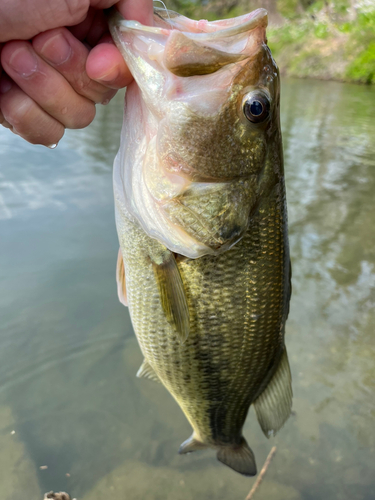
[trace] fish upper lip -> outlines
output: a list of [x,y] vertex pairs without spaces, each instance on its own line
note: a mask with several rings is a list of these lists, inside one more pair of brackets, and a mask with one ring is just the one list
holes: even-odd
[[[165,35],[169,35],[171,31],[176,29],[191,38],[201,41],[214,41],[219,38],[225,37],[225,38],[237,35],[254,29],[260,27],[266,27],[268,23],[268,18],[267,9],[260,8],[248,14],[234,18],[233,25],[226,28],[220,29],[220,25],[219,22],[206,22],[212,26],[219,27],[217,30],[210,32],[198,32],[184,31],[183,29],[179,29],[177,23],[173,26],[173,21],[170,22],[172,29],[161,28],[152,26],[143,25],[137,21],[125,20],[117,11],[111,15],[109,20],[110,24],[121,30],[135,30]],[[201,21],[196,21],[194,22],[198,23]],[[154,9],[157,10],[164,10],[162,9]]]

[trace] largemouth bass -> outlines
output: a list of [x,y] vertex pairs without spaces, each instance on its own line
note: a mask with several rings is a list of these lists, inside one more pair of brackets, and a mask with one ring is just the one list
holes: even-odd
[[292,402],[291,377],[284,339],[291,289],[282,147],[279,117],[279,73],[266,42],[267,13],[263,8],[234,19],[212,22],[190,20],[174,12],[156,9],[152,28],[113,15],[110,21],[112,35],[135,79],[126,91],[124,120],[120,149],[115,161],[114,178],[116,221],[120,244],[117,272],[119,298],[128,307],[144,360],[137,375],[161,382],[177,401],[193,428],[193,435],[181,445],[179,452],[186,453],[208,447],[216,449],[218,460],[242,474],[251,476],[256,474],[255,458],[241,432],[251,403],[263,431],[268,436],[280,429],[290,414]]

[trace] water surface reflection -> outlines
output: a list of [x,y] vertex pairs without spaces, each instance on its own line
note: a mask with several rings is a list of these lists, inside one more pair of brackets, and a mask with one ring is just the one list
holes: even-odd
[[[190,433],[189,425],[175,403],[162,387],[134,377],[142,359],[133,335],[127,311],[117,302],[114,278],[114,268],[118,246],[114,223],[111,178],[111,165],[118,143],[122,111],[121,97],[100,109],[98,119],[88,129],[69,133],[55,151],[28,145],[5,130],[0,130],[0,314],[0,482],[4,500],[41,499],[43,491],[65,489],[80,500],[96,500],[118,496],[136,499],[244,499],[253,482],[221,466],[209,451],[182,457],[176,454],[179,445]],[[274,442],[278,452],[257,495],[260,500],[347,500],[369,500],[375,498],[374,464],[375,460],[375,343],[373,334],[375,323],[375,223],[372,216],[375,210],[375,89],[328,82],[287,81],[283,82],[282,113],[293,269],[293,296],[287,328],[287,343],[293,375],[295,413],[272,442],[263,437],[252,410],[244,432],[261,465]]]

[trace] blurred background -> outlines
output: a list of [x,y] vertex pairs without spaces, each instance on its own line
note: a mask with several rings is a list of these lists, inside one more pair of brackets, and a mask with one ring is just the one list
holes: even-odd
[[[119,144],[124,96],[122,92],[107,106],[99,106],[96,119],[87,129],[68,132],[55,150],[31,145],[0,127],[0,500],[42,500],[44,492],[65,490],[78,500],[244,500],[256,479],[242,477],[218,463],[212,450],[179,457],[177,448],[192,432],[182,412],[161,385],[134,377],[142,361],[126,308],[117,301],[115,271],[118,246],[113,210],[112,165]],[[286,337],[293,379],[293,414],[275,438],[266,440],[251,409],[243,432],[255,453],[259,470],[273,445],[278,449],[255,500],[375,500],[375,333],[375,86],[352,84],[348,81],[374,82],[374,12],[370,3],[304,3],[292,0],[265,3],[241,3],[180,4],[174,7],[194,17],[214,18],[240,14],[262,4],[270,10],[271,24],[268,38],[283,72],[281,106],[293,279],[293,293]],[[295,79],[289,75],[344,78],[347,82]],[[335,55],[340,53],[341,63],[334,67]]]
[[260,7],[267,9],[269,16],[268,40],[269,45],[283,75],[293,76],[301,78],[309,77],[327,80],[331,79],[350,82],[375,83],[375,0],[202,0],[172,0],[167,3],[168,7],[190,17],[211,20],[241,15]]

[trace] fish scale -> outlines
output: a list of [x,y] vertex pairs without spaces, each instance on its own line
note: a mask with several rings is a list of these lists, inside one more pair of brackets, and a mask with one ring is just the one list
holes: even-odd
[[[280,329],[283,319],[283,301],[284,289],[288,286],[284,274],[286,252],[280,252],[284,242],[283,210],[277,210],[278,206],[283,208],[276,193],[259,210],[243,240],[229,251],[216,257],[208,256],[195,260],[181,261],[179,265],[188,298],[191,321],[189,337],[185,344],[180,344],[160,307],[160,299],[157,284],[147,252],[147,235],[124,217],[120,220],[128,224],[119,233],[125,236],[121,242],[124,253],[130,311],[135,330],[143,353],[160,379],[179,403],[190,421],[208,440],[225,442],[240,434],[250,403],[259,390],[260,384],[270,370],[270,364],[283,341]],[[219,322],[215,316],[218,303],[225,313]],[[215,425],[214,429],[209,418],[214,418]],[[189,374],[189,384],[185,378],[185,374]],[[219,370],[219,377],[212,377]],[[233,295],[233,283],[237,285]]]
[[[256,474],[255,458],[242,433],[249,407],[253,404],[260,425],[266,436],[277,432],[288,418],[292,403],[291,377],[284,339],[291,289],[286,204],[279,113],[279,74],[265,41],[266,12],[259,9],[253,13],[223,22],[198,24],[177,14],[171,16],[172,31],[159,19],[166,14],[157,10],[152,28],[119,19],[117,13],[110,24],[112,35],[135,79],[127,91],[121,146],[115,161],[114,174],[116,222],[121,248],[118,262],[123,263],[118,270],[120,300],[126,295],[134,329],[145,360],[136,375],[161,382],[176,400],[193,428],[193,435],[180,446],[180,454],[208,447],[216,449],[218,461],[247,476]],[[201,32],[199,26],[210,27],[207,32]],[[256,114],[251,118],[253,101]],[[175,32],[184,29],[183,37]]]

